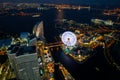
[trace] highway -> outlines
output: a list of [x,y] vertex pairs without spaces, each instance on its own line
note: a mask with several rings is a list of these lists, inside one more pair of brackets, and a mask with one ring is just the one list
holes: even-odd
[[[54,79],[54,74],[53,74],[54,73],[54,62],[48,47],[47,46],[45,46],[44,42],[40,42],[38,40],[37,47],[38,47],[38,51],[39,51],[39,56],[41,56],[41,59],[42,59],[42,69],[43,69],[43,76],[41,76],[41,79],[46,79],[46,80]],[[53,65],[52,67],[49,67],[49,66]],[[52,76],[53,75],[53,76]]]

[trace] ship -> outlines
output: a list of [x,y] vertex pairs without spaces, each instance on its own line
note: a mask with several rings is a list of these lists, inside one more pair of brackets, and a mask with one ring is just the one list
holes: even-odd
[[103,24],[105,22],[103,20],[99,19],[91,19],[91,23],[92,22],[96,24]]
[[114,22],[111,20],[107,20],[95,19],[91,19],[91,23],[92,22],[95,24],[104,25],[109,26],[113,26]]
[[108,21],[104,21],[104,24],[109,26],[113,26],[114,22],[110,21],[112,20],[106,20]]
[[36,14],[31,17],[40,17],[40,14]]

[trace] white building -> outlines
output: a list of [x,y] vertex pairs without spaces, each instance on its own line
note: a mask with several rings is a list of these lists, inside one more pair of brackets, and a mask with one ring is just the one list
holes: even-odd
[[41,22],[35,25],[33,29],[33,34],[38,38],[43,41],[45,39],[44,34],[43,21],[41,21]]
[[18,80],[40,80],[39,68],[38,63],[37,57],[38,57],[36,52],[36,48],[35,48],[32,46],[22,46],[17,49],[15,53],[12,53],[12,50],[10,54],[9,52],[8,55],[10,62],[12,65],[11,66],[14,70],[16,77]]

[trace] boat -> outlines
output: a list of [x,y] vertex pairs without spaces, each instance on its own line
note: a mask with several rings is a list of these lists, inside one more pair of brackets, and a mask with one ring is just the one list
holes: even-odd
[[31,17],[40,17],[40,15],[38,14],[34,15]]
[[91,23],[92,22],[95,24],[100,24],[108,26],[113,26],[114,22],[111,20],[107,20],[95,19],[91,19]]
[[100,19],[91,19],[91,23],[92,22],[96,24],[103,24],[104,21]]

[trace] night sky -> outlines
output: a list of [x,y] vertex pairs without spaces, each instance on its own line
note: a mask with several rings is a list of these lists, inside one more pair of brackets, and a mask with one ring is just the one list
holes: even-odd
[[120,0],[0,0],[0,2],[33,2],[37,3],[35,2],[39,3],[37,2],[42,3],[61,3],[74,4],[88,4],[86,5],[90,4],[89,5],[95,4],[102,5],[120,5]]

